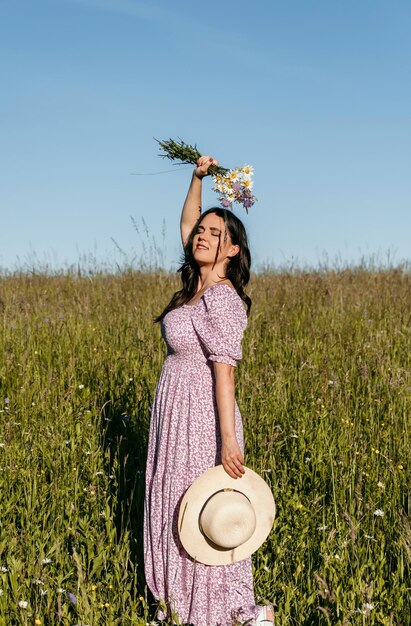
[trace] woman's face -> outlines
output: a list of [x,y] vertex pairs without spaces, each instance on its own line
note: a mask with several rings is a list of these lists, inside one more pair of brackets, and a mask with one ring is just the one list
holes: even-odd
[[233,256],[239,252],[239,245],[233,245],[224,220],[215,213],[209,213],[202,220],[198,226],[193,239],[193,256],[199,265],[213,264],[223,262],[229,257]]

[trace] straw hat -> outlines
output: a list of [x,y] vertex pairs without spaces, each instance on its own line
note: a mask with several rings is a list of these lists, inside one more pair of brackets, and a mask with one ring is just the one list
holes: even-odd
[[192,558],[207,565],[224,565],[234,563],[248,557],[265,541],[272,527],[276,510],[273,496],[268,485],[260,476],[247,467],[241,478],[233,479],[227,474],[222,465],[210,469],[196,479],[186,492],[180,506],[178,522],[178,530],[182,545]]

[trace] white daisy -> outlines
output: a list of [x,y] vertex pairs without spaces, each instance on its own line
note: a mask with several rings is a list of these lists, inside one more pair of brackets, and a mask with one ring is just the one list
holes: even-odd
[[253,188],[254,184],[252,180],[248,179],[243,179],[241,183],[242,185],[242,186],[251,191]]
[[245,176],[252,176],[254,172],[254,168],[252,166],[248,165],[244,165],[241,169],[241,173]]
[[236,167],[236,169],[232,170],[228,173],[228,178],[229,178],[231,182],[235,182],[238,180],[239,176],[239,171]]

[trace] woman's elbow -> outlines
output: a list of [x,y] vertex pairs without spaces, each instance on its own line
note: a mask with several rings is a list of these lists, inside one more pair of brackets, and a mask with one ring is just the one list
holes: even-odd
[[234,375],[235,367],[229,364],[213,361],[214,373],[217,381],[234,381]]

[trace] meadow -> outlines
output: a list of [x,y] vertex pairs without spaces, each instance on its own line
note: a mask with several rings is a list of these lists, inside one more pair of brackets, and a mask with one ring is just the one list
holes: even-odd
[[[277,505],[277,517],[268,540],[253,557],[257,601],[274,603],[277,626],[411,625],[411,273],[404,269],[378,270],[359,268],[346,270],[262,272],[252,278],[248,291],[254,303],[243,343],[243,359],[236,372],[237,398],[245,423],[247,465],[259,472],[271,485]],[[155,606],[145,586],[142,552],[142,506],[146,447],[151,402],[165,353],[159,326],[152,322],[179,283],[173,274],[124,270],[115,274],[70,271],[52,276],[44,272],[3,274],[0,278],[0,607],[0,625],[128,625],[156,622]]]

